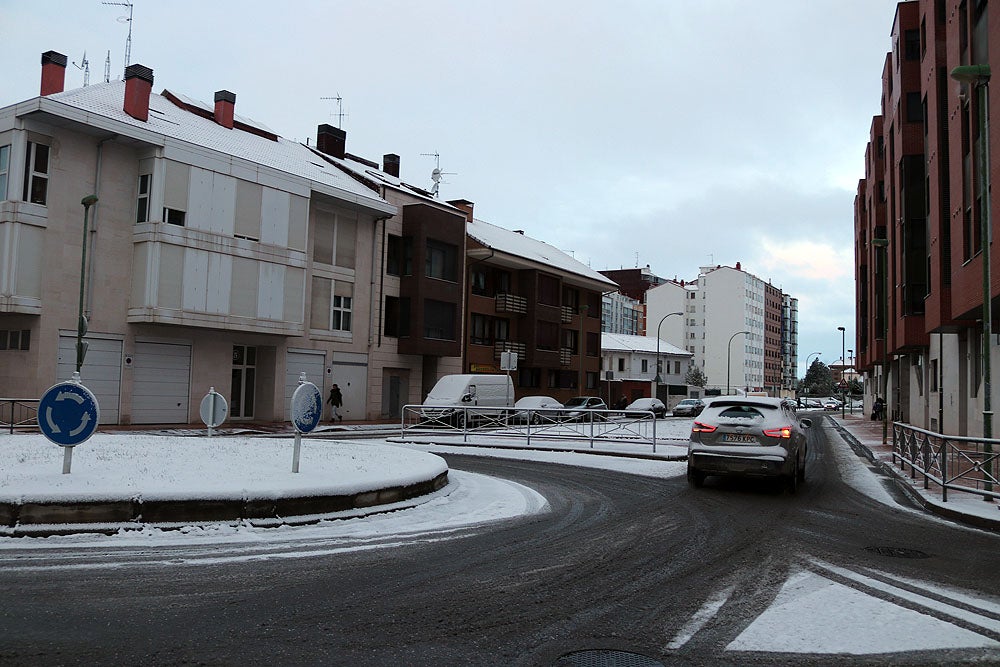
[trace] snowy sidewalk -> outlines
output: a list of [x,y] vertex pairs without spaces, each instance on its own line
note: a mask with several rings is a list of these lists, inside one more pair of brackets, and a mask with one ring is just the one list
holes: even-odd
[[855,449],[860,448],[870,460],[895,480],[907,494],[928,510],[946,518],[993,531],[1000,531],[1000,505],[975,494],[950,490],[947,502],[943,501],[940,487],[932,482],[929,489],[923,489],[923,477],[911,478],[910,473],[893,464],[891,426],[886,435],[886,444],[883,444],[883,422],[872,421],[868,415],[858,412],[842,416],[838,411],[828,415],[844,439]]

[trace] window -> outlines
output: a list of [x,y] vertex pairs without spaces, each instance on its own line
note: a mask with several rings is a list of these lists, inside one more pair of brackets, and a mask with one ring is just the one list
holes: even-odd
[[567,287],[563,289],[563,304],[561,305],[571,307],[574,313],[579,313],[580,309],[580,294],[578,290]]
[[910,92],[906,93],[906,118],[907,122],[923,122],[923,106],[920,91],[917,92]]
[[352,316],[353,284],[342,281],[336,281],[335,285],[331,315],[332,314],[331,329],[335,331],[341,331],[350,332],[352,325]]
[[386,257],[386,272],[388,275],[401,276],[402,256],[402,237],[390,234],[387,238]]
[[539,275],[538,280],[538,301],[543,304],[555,306],[559,306],[559,283],[558,279],[552,276],[544,275]]
[[456,282],[456,264],[457,250],[456,246],[428,238],[426,246],[425,273],[427,277]]
[[24,177],[23,200],[28,202],[42,205],[46,205],[49,165],[49,146],[29,141],[25,158],[25,172]]
[[641,362],[641,372],[644,373],[648,372],[648,360],[646,359],[642,359]]
[[136,223],[143,223],[149,221],[149,196],[151,175],[147,174],[143,174],[139,176],[137,191]]
[[546,350],[553,351],[558,349],[558,341],[559,325],[553,322],[539,321],[537,324],[538,337],[537,335],[537,348],[541,350]]
[[473,294],[485,296],[487,295],[486,286],[486,272],[482,269],[475,269],[471,271],[471,290]]
[[400,309],[399,298],[392,296],[385,296],[385,303],[383,332],[386,337],[399,337]]
[[623,358],[619,358],[618,361],[618,371],[622,373],[625,369],[625,359]]
[[429,339],[448,340],[455,340],[455,304],[428,299],[424,303],[424,337]]
[[518,375],[519,380],[518,381],[520,387],[533,388],[538,388],[541,384],[541,369],[537,368],[524,368],[519,370]]
[[178,210],[164,207],[163,212],[163,218],[166,223],[181,226],[185,226],[185,212]]
[[7,187],[9,168],[10,145],[0,146],[0,201],[7,199]]
[[30,350],[30,330],[0,330],[0,350]]
[[511,274],[508,272],[499,270],[494,272],[494,295],[499,294],[507,294],[511,293]]
[[494,320],[495,330],[495,341],[505,341],[510,340],[510,320],[503,318],[498,318]]
[[681,371],[680,370],[680,361],[675,361],[673,362],[674,368],[674,373],[675,375],[679,375]]
[[313,277],[311,317],[311,328],[319,330],[350,332],[352,327],[353,284],[345,281],[334,281],[327,278]]
[[313,248],[313,262],[349,268],[355,268],[355,251],[357,228],[356,221],[331,212],[319,211],[315,217]]
[[921,55],[921,35],[919,30],[906,30],[904,33],[904,54],[906,60],[919,60]]
[[185,225],[186,211],[188,207],[188,199],[190,175],[190,166],[168,160],[165,161],[163,214],[162,220],[167,223],[181,226]]
[[471,316],[470,329],[470,340],[471,344],[488,345],[492,344],[490,322],[488,316],[473,313]]

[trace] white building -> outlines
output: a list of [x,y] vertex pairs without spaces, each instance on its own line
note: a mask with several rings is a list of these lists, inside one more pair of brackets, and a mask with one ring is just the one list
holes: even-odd
[[[654,337],[604,333],[601,342],[601,367],[603,371],[602,381],[613,384],[608,394],[612,402],[624,394],[629,400],[654,395],[655,390],[658,397],[670,406],[687,396],[686,376],[691,364],[692,354],[664,340],[657,341]],[[657,392],[655,381],[658,369],[656,361],[660,362],[660,383]],[[672,403],[668,400],[672,395],[675,399]]]

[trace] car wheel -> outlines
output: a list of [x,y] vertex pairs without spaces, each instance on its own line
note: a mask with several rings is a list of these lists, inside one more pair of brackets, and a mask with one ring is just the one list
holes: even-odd
[[466,413],[462,412],[456,414],[454,421],[457,428],[465,429],[467,420]]
[[791,494],[796,494],[798,487],[798,483],[800,480],[800,468],[798,464],[798,460],[796,458],[791,474],[786,479],[787,490]]
[[803,483],[805,480],[805,467],[804,454],[803,456],[803,460],[801,464],[797,466],[797,478],[799,483]]
[[695,488],[699,488],[702,487],[706,474],[702,471],[698,470],[689,465],[688,464],[687,473],[687,478],[690,485]]

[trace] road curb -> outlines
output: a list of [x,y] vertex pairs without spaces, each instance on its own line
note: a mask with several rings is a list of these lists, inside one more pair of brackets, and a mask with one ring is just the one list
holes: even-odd
[[906,496],[927,511],[943,518],[993,532],[1000,532],[1000,519],[993,519],[952,509],[930,501],[913,487],[911,479],[891,465],[878,458],[871,449],[866,446],[838,422],[834,418],[830,417],[829,421],[843,440],[859,455],[865,457],[882,473],[889,477]]

